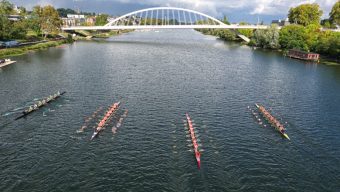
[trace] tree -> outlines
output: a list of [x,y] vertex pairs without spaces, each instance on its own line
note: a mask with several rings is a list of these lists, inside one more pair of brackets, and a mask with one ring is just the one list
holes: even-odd
[[217,30],[217,34],[219,37],[228,41],[236,41],[237,37],[235,33],[228,29],[223,29],[225,30]]
[[[241,34],[249,38],[253,36],[253,30],[251,29],[238,29],[237,31]],[[248,25],[248,23],[244,22],[240,22],[239,25]]]
[[300,49],[305,51],[309,51],[309,48],[306,42],[307,36],[306,30],[303,26],[299,25],[287,25],[289,26],[285,26],[280,30],[279,37],[279,41],[282,48],[287,49]]
[[318,24],[312,24],[305,27],[306,34],[306,38],[305,41],[308,46],[310,51],[316,51],[316,47],[318,43],[318,38],[321,31],[320,28],[322,27]]
[[12,27],[10,33],[11,38],[16,39],[25,39],[27,34],[27,24],[25,20],[21,20],[21,21],[14,22],[12,25]]
[[1,14],[0,15],[0,39],[3,40],[8,39],[10,38],[10,34],[11,24],[7,17],[5,15]]
[[330,19],[323,19],[322,21],[321,19],[321,24],[323,28],[327,28],[328,29],[336,27],[335,26],[335,25],[331,23]]
[[340,33],[329,31],[322,31],[319,36],[318,39],[318,43],[316,47],[316,52],[331,56],[335,58],[340,59]]
[[335,25],[340,25],[340,0],[338,0],[334,5],[329,15],[330,17],[330,22]]
[[4,40],[11,39],[22,39],[26,37],[27,29],[26,24],[24,20],[16,21],[17,22],[10,21],[7,17],[7,15],[11,14],[14,12],[13,7],[13,5],[6,0],[2,0],[1,2],[0,0],[0,39]]
[[49,6],[45,6],[42,11],[42,15],[41,22],[42,20],[41,27],[41,28],[44,34],[45,34],[45,38],[46,38],[48,34],[54,34],[58,33],[61,27],[62,23],[62,22],[57,11],[55,10],[53,6],[47,5]]
[[59,17],[67,17],[67,14],[76,14],[77,12],[71,9],[67,8],[68,9],[62,8],[58,8],[57,10],[59,15],[61,16]]
[[1,0],[0,3],[0,15],[8,15],[12,13],[13,11],[13,3],[12,5],[9,1],[5,0]]
[[36,33],[37,36],[41,35],[42,33],[41,29],[42,17],[43,8],[39,6],[34,6],[31,14],[28,20],[29,26],[28,24],[28,28],[29,28]]
[[270,28],[263,30],[256,30],[254,34],[254,38],[256,46],[262,47],[265,48],[276,49],[280,48],[279,39],[279,30],[276,25],[271,25]]
[[100,14],[102,15],[98,15],[96,18],[96,20],[95,25],[98,26],[102,26],[108,23],[108,19],[109,15],[105,14]]
[[228,20],[226,15],[224,15],[222,23],[223,22],[225,24],[229,25],[230,23]]
[[293,23],[300,24],[304,26],[306,26],[312,24],[318,24],[320,23],[320,19],[323,13],[318,4],[314,3],[312,4],[303,4],[294,8],[291,8],[289,11],[288,17],[290,22]]
[[62,24],[62,22],[57,11],[51,6],[49,5],[44,7],[36,6],[33,9],[29,23],[30,23],[29,28],[36,32],[37,35],[44,35],[44,39],[45,38],[50,34],[54,34],[58,33]]

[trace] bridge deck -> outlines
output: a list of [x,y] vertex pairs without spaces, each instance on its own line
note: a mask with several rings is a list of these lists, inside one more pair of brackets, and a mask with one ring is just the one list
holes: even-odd
[[261,25],[132,25],[130,26],[126,25],[128,26],[80,26],[64,27],[61,29],[65,31],[70,30],[116,30],[135,29],[267,29],[268,27],[269,26]]

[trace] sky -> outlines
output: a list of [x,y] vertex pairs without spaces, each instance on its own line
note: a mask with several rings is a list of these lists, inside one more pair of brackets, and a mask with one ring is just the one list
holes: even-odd
[[168,6],[184,8],[195,10],[212,16],[218,18],[222,18],[225,14],[231,22],[236,22],[245,21],[251,23],[255,23],[259,20],[268,23],[272,20],[277,19],[286,19],[290,7],[293,7],[305,3],[318,3],[325,14],[322,17],[327,18],[332,7],[336,2],[338,0],[9,0],[11,3],[31,9],[35,5],[52,5],[58,8],[71,8],[77,10],[89,12],[104,13],[117,16],[141,9],[146,8],[164,6]]

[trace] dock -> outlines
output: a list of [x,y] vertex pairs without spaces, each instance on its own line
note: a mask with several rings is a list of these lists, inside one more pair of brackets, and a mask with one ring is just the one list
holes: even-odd
[[0,64],[0,68],[4,67],[11,64],[16,63],[16,61],[10,61]]

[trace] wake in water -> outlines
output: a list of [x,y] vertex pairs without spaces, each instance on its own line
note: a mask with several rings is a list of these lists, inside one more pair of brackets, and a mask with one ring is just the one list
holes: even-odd
[[79,130],[77,130],[77,133],[81,133],[84,132],[84,131],[89,125],[96,116],[97,118],[98,113],[102,111],[103,109],[103,107],[99,107],[96,111],[93,112],[90,116],[86,117],[83,124]]
[[110,106],[105,110],[101,107],[95,111],[89,116],[84,119],[84,122],[80,129],[75,132],[80,133],[81,133],[85,131],[86,128],[91,127],[93,128],[93,133],[90,140],[92,140],[96,137],[108,127],[112,127],[111,129],[113,134],[117,133],[117,129],[121,127],[125,118],[127,117],[128,111],[129,110],[125,110],[125,111],[120,117],[118,114],[120,110],[121,106],[120,105],[121,102],[117,102]]
[[112,130],[113,135],[115,135],[117,131],[117,129],[121,127],[124,120],[127,116],[128,114],[128,110],[126,109],[122,116],[121,116],[115,126],[113,126],[111,130]]

